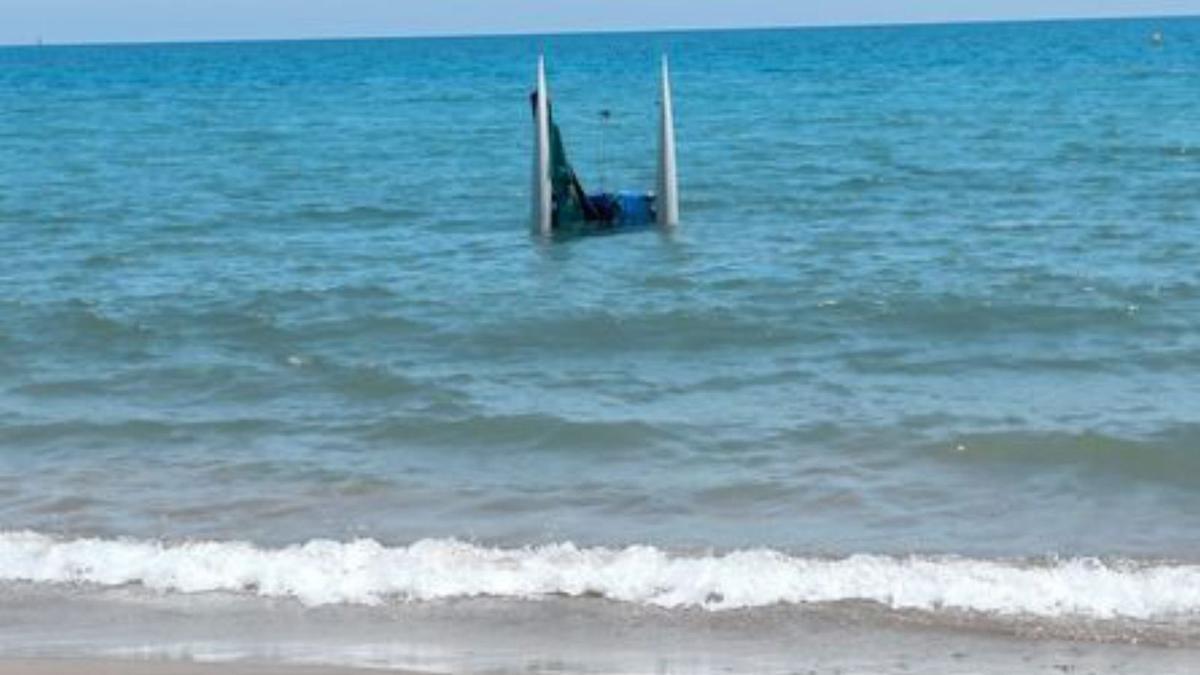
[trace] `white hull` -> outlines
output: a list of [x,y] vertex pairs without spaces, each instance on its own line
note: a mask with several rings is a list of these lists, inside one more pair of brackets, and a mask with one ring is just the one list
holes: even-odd
[[535,141],[533,167],[532,206],[532,220],[534,229],[545,236],[551,234],[553,223],[553,212],[551,166],[549,96],[545,69],[545,57],[539,57],[537,72],[537,94],[535,118]]
[[656,203],[658,225],[673,227],[679,224],[679,202],[674,118],[669,63],[665,54],[662,61],[661,90],[661,113],[657,196]]

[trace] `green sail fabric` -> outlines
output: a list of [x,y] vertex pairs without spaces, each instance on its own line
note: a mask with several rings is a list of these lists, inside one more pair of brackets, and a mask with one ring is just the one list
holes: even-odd
[[587,209],[586,202],[586,195],[573,168],[567,158],[565,148],[559,127],[551,117],[550,126],[551,176],[552,190],[555,207],[555,224],[575,223],[584,221]]

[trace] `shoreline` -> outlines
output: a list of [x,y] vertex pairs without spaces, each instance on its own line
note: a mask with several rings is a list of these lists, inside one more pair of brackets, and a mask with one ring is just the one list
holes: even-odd
[[805,672],[817,675],[852,673],[937,675],[1088,672],[1097,675],[1193,675],[1200,647],[1185,630],[1179,645],[1148,632],[1117,641],[1102,624],[997,627],[967,616],[933,625],[925,615],[881,611],[878,607],[854,603],[808,608],[781,607],[722,613],[663,610],[609,602],[562,598],[520,602],[486,599],[404,605],[304,607],[298,603],[221,595],[160,595],[129,588],[80,593],[78,588],[0,587],[0,675],[350,675],[381,673],[408,675],[486,672],[498,675],[538,672],[636,674],[652,672],[752,674]]

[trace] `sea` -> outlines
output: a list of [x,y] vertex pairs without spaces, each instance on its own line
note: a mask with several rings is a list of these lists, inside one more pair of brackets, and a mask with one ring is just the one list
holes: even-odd
[[[1195,672],[1200,651],[1200,19],[1182,19],[424,39],[18,47],[0,48],[0,655],[295,662],[465,672],[1033,672],[1078,666],[1096,672]],[[579,178],[589,190],[651,189],[655,186],[660,54],[671,57],[681,185],[681,225],[544,238],[530,231],[531,93],[538,55],[546,54],[554,111]]]

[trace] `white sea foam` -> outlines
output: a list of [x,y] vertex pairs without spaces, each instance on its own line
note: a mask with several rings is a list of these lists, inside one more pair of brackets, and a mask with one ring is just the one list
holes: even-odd
[[785,603],[796,604],[855,600],[875,602],[896,609],[961,610],[1010,615],[1153,619],[1200,614],[1200,566],[1069,559],[1042,564],[943,557],[896,557],[860,555],[842,559],[799,558],[767,550],[750,550],[710,556],[680,556],[642,545],[622,549],[580,548],[568,543],[520,549],[487,548],[452,540],[425,540],[406,547],[386,547],[370,539],[351,542],[317,541],[281,549],[262,549],[246,543],[196,542],[175,544],[133,540],[59,539],[32,532],[0,532],[0,581],[111,586],[137,584],[156,590],[188,593],[218,591],[246,592],[268,597],[293,597],[308,605],[343,603],[376,604],[390,600],[415,601],[477,596],[532,599],[553,595],[605,597],[612,600],[671,608],[697,607],[715,611]]

